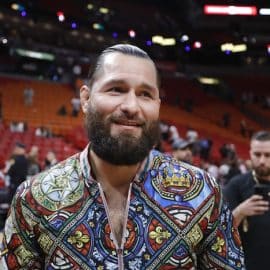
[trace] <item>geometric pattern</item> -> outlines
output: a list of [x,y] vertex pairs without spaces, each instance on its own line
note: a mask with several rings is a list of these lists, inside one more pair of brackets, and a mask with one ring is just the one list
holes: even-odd
[[118,248],[113,236],[97,182],[91,176],[88,158],[88,147],[82,153],[74,156],[60,163],[48,171],[44,172],[25,182],[19,187],[12,203],[12,210],[7,218],[4,235],[6,252],[0,263],[0,269],[98,269],[103,270],[124,269],[128,270],[155,269],[171,270],[176,269],[244,269],[242,247],[237,229],[232,226],[232,214],[222,202],[219,188],[214,179],[202,170],[193,166],[178,162],[164,155],[157,151],[153,150],[132,183],[128,212],[128,218],[124,233],[124,245],[122,249]]

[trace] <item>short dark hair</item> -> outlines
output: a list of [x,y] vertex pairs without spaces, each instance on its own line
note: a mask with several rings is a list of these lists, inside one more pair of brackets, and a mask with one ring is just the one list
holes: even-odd
[[138,47],[133,45],[127,44],[118,44],[107,48],[103,50],[97,58],[95,62],[90,68],[88,76],[90,89],[92,85],[96,78],[97,73],[101,70],[104,60],[106,56],[107,55],[111,53],[121,53],[127,55],[133,56],[146,59],[152,62],[154,65],[156,71],[157,79],[157,83],[159,87],[159,76],[158,71],[154,62],[146,52]]
[[270,141],[270,132],[268,131],[263,130],[259,131],[253,134],[251,138],[251,141],[255,140],[262,141]]

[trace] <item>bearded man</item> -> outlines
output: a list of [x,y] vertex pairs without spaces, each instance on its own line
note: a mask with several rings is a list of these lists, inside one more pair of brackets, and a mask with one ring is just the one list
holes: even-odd
[[270,132],[266,131],[259,131],[252,136],[250,144],[250,158],[252,165],[252,171],[248,173],[236,176],[230,180],[228,184],[225,188],[225,196],[228,201],[237,225],[239,229],[244,249],[246,265],[247,270],[270,269],[269,251],[270,247],[270,213],[269,209],[270,193]]
[[178,269],[243,269],[243,255],[237,229],[232,226],[232,216],[230,210],[224,206],[220,194],[219,188],[214,179],[201,169],[177,161],[155,150],[159,137],[159,81],[156,66],[147,53],[135,46],[119,44],[106,49],[101,53],[89,76],[89,84],[82,86],[80,93],[81,103],[89,138],[89,144],[83,152],[71,157],[21,185],[16,194],[5,227],[1,269],[100,269],[109,270]]

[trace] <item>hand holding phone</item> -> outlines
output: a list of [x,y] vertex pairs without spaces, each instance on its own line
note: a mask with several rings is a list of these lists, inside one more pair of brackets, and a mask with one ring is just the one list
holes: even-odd
[[260,195],[264,198],[262,199],[270,202],[270,185],[260,184],[256,184],[254,187],[254,194]]

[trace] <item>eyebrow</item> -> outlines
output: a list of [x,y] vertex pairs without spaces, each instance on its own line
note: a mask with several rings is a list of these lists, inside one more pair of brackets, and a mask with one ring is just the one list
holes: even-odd
[[[104,84],[105,86],[113,84],[123,85],[127,85],[128,84],[125,80],[119,79],[113,79],[109,80]],[[158,91],[158,87],[153,86],[147,83],[143,83],[139,85],[139,88],[143,88],[147,90],[153,91],[156,90]]]

